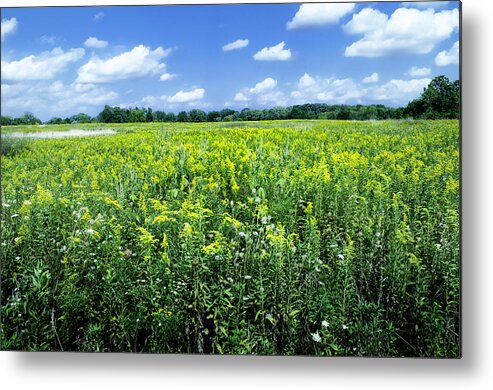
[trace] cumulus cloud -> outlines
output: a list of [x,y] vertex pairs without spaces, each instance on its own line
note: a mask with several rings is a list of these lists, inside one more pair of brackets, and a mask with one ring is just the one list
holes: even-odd
[[380,86],[372,91],[372,97],[377,100],[384,100],[394,102],[404,102],[409,101],[419,96],[431,81],[429,78],[420,78],[422,79],[402,80],[392,80]]
[[247,39],[239,39],[235,41],[224,45],[222,48],[223,51],[228,51],[240,49],[245,47],[248,46],[249,42],[249,40]]
[[383,27],[387,23],[388,19],[387,15],[377,10],[370,8],[365,8],[358,13],[353,15],[351,20],[342,27],[344,31],[349,34],[362,34],[376,30]]
[[278,89],[278,81],[270,77],[268,77],[263,80],[255,84],[255,86],[250,88],[244,88],[240,91],[236,93],[233,100],[236,102],[242,102],[253,101],[260,105],[286,105],[289,103],[284,93]]
[[299,79],[298,83],[298,87],[301,89],[304,89],[309,88],[315,85],[316,84],[316,80],[307,73],[306,73]]
[[361,81],[366,84],[371,83],[375,83],[379,81],[379,74],[375,72],[368,76],[366,77]]
[[426,67],[419,68],[415,66],[414,66],[408,70],[406,74],[413,77],[419,77],[428,75],[431,73],[431,69]]
[[[207,103],[199,102],[205,97],[205,89],[201,88],[195,88],[188,91],[179,90],[175,95],[170,96],[166,95],[158,96],[147,96],[142,98],[141,102],[146,105],[154,107],[175,107],[180,104],[186,104],[191,107],[202,107],[204,108],[210,105]],[[128,106],[135,106],[137,103],[132,103]]]
[[253,59],[260,61],[283,61],[291,59],[291,53],[290,49],[284,49],[285,44],[284,40],[278,44],[274,46],[270,47],[266,47],[254,54]]
[[255,87],[249,89],[249,92],[256,94],[262,93],[268,90],[271,90],[277,86],[277,80],[269,77],[256,84]]
[[9,61],[1,61],[1,77],[6,80],[45,80],[54,78],[56,74],[65,69],[70,63],[75,62],[82,58],[86,51],[82,48],[71,49],[65,53],[61,48],[56,48],[51,51],[44,52],[36,56],[32,55],[25,57],[20,60],[8,62]]
[[178,75],[169,73],[164,73],[160,76],[160,80],[163,81],[167,81],[172,79],[176,77]]
[[95,85],[74,83],[68,84],[64,84],[60,79],[52,82],[42,81],[19,82],[15,84],[2,84],[2,106],[11,112],[20,114],[25,111],[30,111],[44,114],[47,120],[50,116],[60,116],[71,115],[77,112],[94,109],[106,104],[111,104],[120,96],[116,92],[99,87]]
[[433,9],[441,8],[445,7],[449,2],[450,1],[430,1],[432,2],[424,1],[417,1],[413,2],[402,2],[401,6],[409,8],[417,8],[422,9],[435,8]]
[[165,70],[165,64],[159,61],[168,56],[172,49],[163,49],[161,46],[153,50],[143,45],[135,46],[132,50],[105,60],[95,57],[91,58],[88,62],[79,68],[78,73],[77,82],[82,83],[105,83],[158,74]]
[[363,96],[364,92],[362,88],[349,78],[343,79],[338,79],[334,77],[330,78],[323,78],[305,73],[298,81],[298,88],[291,92],[290,96],[294,101],[296,103],[304,103],[317,100],[319,101],[337,103],[344,103],[352,99],[357,99]]
[[240,102],[244,102],[252,100],[243,93],[241,92],[237,92],[234,97],[234,101]]
[[452,47],[447,51],[440,51],[435,58],[435,64],[438,66],[446,66],[452,64],[458,64],[459,62],[459,41],[456,41]]
[[346,47],[345,56],[377,57],[401,53],[412,54],[425,54],[431,52],[437,44],[450,37],[459,28],[459,14],[457,9],[441,11],[437,13],[431,8],[423,10],[411,8],[398,8],[390,17],[379,11],[368,7],[353,15],[353,19],[344,26],[344,31],[349,34],[363,34],[363,38]]
[[13,17],[9,19],[2,19],[1,24],[1,41],[3,41],[7,35],[13,34],[16,30],[18,25],[17,20],[15,17]]
[[89,37],[84,43],[85,46],[91,48],[103,48],[107,47],[108,43],[107,41],[101,40],[95,37]]
[[201,88],[197,88],[189,91],[183,91],[181,90],[174,95],[169,97],[168,97],[167,101],[171,103],[178,103],[191,102],[195,101],[200,100],[204,97],[205,93],[205,89]]
[[[334,77],[326,78],[308,75],[306,72],[298,81],[296,89],[292,90],[290,94],[291,104],[300,104],[318,101],[330,104],[361,103],[375,101],[386,101],[390,103],[403,104],[419,96],[422,91],[429,83],[431,79],[393,80],[378,86],[378,74],[375,73],[363,80],[362,84],[358,83],[350,78],[338,78]],[[369,79],[373,79],[371,83],[364,83],[365,79]]]
[[314,27],[338,23],[341,18],[347,14],[353,11],[355,7],[355,3],[329,3],[325,4],[302,4],[291,21],[287,22],[286,27],[288,30],[307,27]]

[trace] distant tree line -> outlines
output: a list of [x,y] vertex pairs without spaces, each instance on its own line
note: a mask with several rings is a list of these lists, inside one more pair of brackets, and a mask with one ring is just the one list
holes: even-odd
[[35,114],[29,113],[31,112],[26,112],[25,114],[17,118],[14,118],[10,116],[1,116],[1,125],[31,125],[40,124],[43,122],[38,118],[33,115]]
[[[182,111],[177,114],[172,112],[154,111],[150,108],[126,108],[106,106],[97,116],[91,117],[83,112],[64,119],[55,117],[45,123],[52,124],[70,124],[95,122],[104,123],[166,122],[211,122],[252,121],[294,119],[325,119],[348,120],[375,120],[411,118],[420,119],[458,119],[460,114],[460,84],[458,80],[451,82],[444,76],[436,76],[424,90],[420,97],[408,103],[407,107],[392,108],[380,104],[364,105],[331,105],[319,103],[296,105],[285,107],[276,107],[268,109],[255,109],[245,108],[240,111],[227,108],[219,111],[212,111],[206,112],[199,109],[193,109],[189,111]],[[40,120],[31,113],[25,113],[22,117],[16,118],[1,116],[1,125],[14,125],[41,124]]]

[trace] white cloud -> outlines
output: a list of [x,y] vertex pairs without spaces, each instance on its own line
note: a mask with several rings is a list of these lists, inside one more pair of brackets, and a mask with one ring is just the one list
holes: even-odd
[[44,35],[40,37],[39,40],[41,43],[46,44],[54,45],[56,43],[57,39],[55,36],[50,36]]
[[253,59],[260,61],[283,61],[291,59],[291,53],[290,49],[284,49],[285,44],[284,40],[278,44],[274,46],[270,47],[266,47],[254,54]]
[[[142,104],[153,107],[162,107],[175,108],[180,105],[185,104],[191,107],[199,107],[206,108],[211,104],[204,102],[199,101],[204,98],[205,94],[205,89],[201,88],[196,88],[188,91],[179,90],[175,95],[171,96],[166,95],[156,96],[147,96],[141,99]],[[138,103],[129,103],[128,106],[133,106],[138,105]]]
[[160,80],[163,81],[167,81],[172,79],[176,77],[178,75],[169,73],[164,73],[160,76]]
[[435,58],[435,64],[438,66],[446,66],[452,64],[458,64],[459,62],[459,41],[456,41],[452,47],[447,51],[440,51]]
[[51,82],[42,81],[28,82],[20,82],[12,85],[2,84],[2,106],[10,112],[19,114],[27,110],[43,116],[47,119],[52,116],[63,116],[72,115],[78,112],[96,109],[105,104],[112,104],[119,95],[115,92],[89,84],[81,84],[73,83],[65,85],[62,81],[58,80]]
[[315,85],[316,83],[315,79],[312,77],[307,73],[306,73],[299,79],[298,83],[298,87],[301,89],[303,89],[311,87]]
[[96,21],[101,20],[103,19],[105,15],[104,12],[99,12],[94,15],[94,20]]
[[240,102],[244,102],[252,100],[243,93],[241,92],[237,92],[234,97],[234,101]]
[[370,8],[365,8],[358,13],[353,15],[352,19],[348,23],[343,26],[344,31],[349,34],[362,34],[376,30],[384,27],[388,20],[388,16],[380,11]]
[[366,77],[361,81],[366,84],[371,83],[375,83],[379,81],[379,74],[375,72],[368,76]]
[[13,17],[9,19],[2,19],[1,24],[1,41],[3,41],[7,35],[13,34],[16,30],[18,25],[17,20],[15,17]]
[[334,77],[330,78],[323,78],[316,76],[311,76],[306,73],[298,80],[298,88],[292,91],[290,95],[296,104],[300,104],[308,102],[319,101],[334,103],[344,103],[350,100],[356,100],[364,95],[364,90],[351,79],[350,78],[342,79],[338,79]]
[[401,80],[392,80],[382,85],[377,85],[378,81],[375,73],[368,77],[372,79],[372,83],[360,84],[349,78],[340,79],[335,77],[325,78],[317,76],[312,76],[305,73],[298,81],[297,88],[290,92],[291,104],[300,104],[319,101],[331,104],[362,103],[374,101],[385,101],[397,104],[405,104],[418,96],[429,83],[431,79]]
[[428,75],[431,73],[431,69],[426,67],[419,68],[415,66],[411,67],[406,74],[413,77],[420,77]]
[[448,1],[430,1],[432,2],[424,1],[416,1],[414,2],[402,2],[401,6],[411,8],[417,8],[424,9],[433,8],[435,9],[444,7],[450,2]]
[[6,61],[1,61],[1,77],[7,80],[45,80],[54,78],[56,74],[65,69],[69,64],[78,60],[84,56],[86,51],[82,48],[71,49],[65,53],[61,48],[56,48],[51,51],[44,52],[37,56],[33,55],[28,56],[20,60],[8,62]]
[[257,102],[262,105],[269,106],[283,106],[288,105],[288,101],[284,94],[280,91],[278,90],[274,90],[259,94],[256,97]]
[[262,93],[268,90],[271,90],[277,86],[277,80],[276,80],[269,77],[256,84],[254,88],[249,88],[249,92],[256,94]]
[[328,3],[326,4],[302,4],[291,21],[287,22],[286,27],[288,30],[305,27],[323,26],[324,25],[338,23],[341,18],[355,9],[355,3]]
[[459,14],[457,9],[441,11],[437,13],[432,9],[421,10],[409,8],[398,8],[389,18],[379,11],[366,8],[353,16],[352,20],[344,26],[345,32],[353,34],[364,34],[363,38],[346,47],[345,56],[349,57],[353,56],[376,57],[401,53],[414,54],[425,54],[431,52],[437,44],[450,37],[459,28]]
[[422,79],[402,80],[392,80],[376,88],[372,92],[372,97],[377,100],[384,100],[396,102],[407,102],[419,96],[432,80],[428,78],[420,78]]
[[91,48],[103,48],[107,47],[108,43],[107,41],[101,40],[95,37],[89,37],[84,43],[85,46]]
[[253,87],[244,89],[235,94],[233,101],[238,102],[242,102],[253,101],[260,105],[286,105],[289,103],[284,93],[278,89],[278,81],[270,77],[267,78],[259,82]]
[[153,75],[163,72],[165,68],[165,64],[160,62],[161,59],[166,57],[172,50],[159,47],[154,50],[140,44],[129,51],[105,60],[95,57],[91,58],[90,61],[79,68],[78,73],[77,82],[82,83],[103,83]]
[[205,94],[205,89],[201,88],[197,88],[186,92],[181,90],[174,95],[170,97],[167,98],[167,101],[171,103],[178,103],[191,102],[199,100],[203,98]]
[[222,50],[225,51],[229,51],[243,48],[249,45],[249,40],[247,39],[239,39],[235,41],[227,44],[222,47]]

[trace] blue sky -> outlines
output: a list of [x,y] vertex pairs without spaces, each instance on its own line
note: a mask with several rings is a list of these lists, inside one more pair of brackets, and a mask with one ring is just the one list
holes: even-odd
[[401,106],[419,95],[432,78],[442,74],[453,80],[459,77],[458,53],[459,29],[458,1],[421,3],[386,2],[306,4],[276,4],[224,5],[7,8],[2,9],[1,95],[2,115],[18,116],[28,110],[44,120],[57,116],[65,117],[80,112],[96,115],[106,104],[127,107],[141,106],[175,112],[197,108],[207,111],[226,108],[264,108],[306,103],[349,104],[379,103],[391,106]]

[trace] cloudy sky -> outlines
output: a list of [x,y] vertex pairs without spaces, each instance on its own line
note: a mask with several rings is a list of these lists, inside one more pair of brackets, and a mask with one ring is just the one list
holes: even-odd
[[2,114],[17,116],[29,110],[45,121],[54,116],[67,116],[82,112],[95,116],[106,104],[126,107],[143,106],[168,112],[200,108],[206,111],[225,108],[264,108],[314,102],[333,104],[358,104],[379,103],[391,106],[404,105],[419,95],[433,77],[443,74],[453,81],[459,77],[459,14],[457,1],[419,2],[303,4],[277,4],[174,6],[2,8],[1,35],[1,92]]

